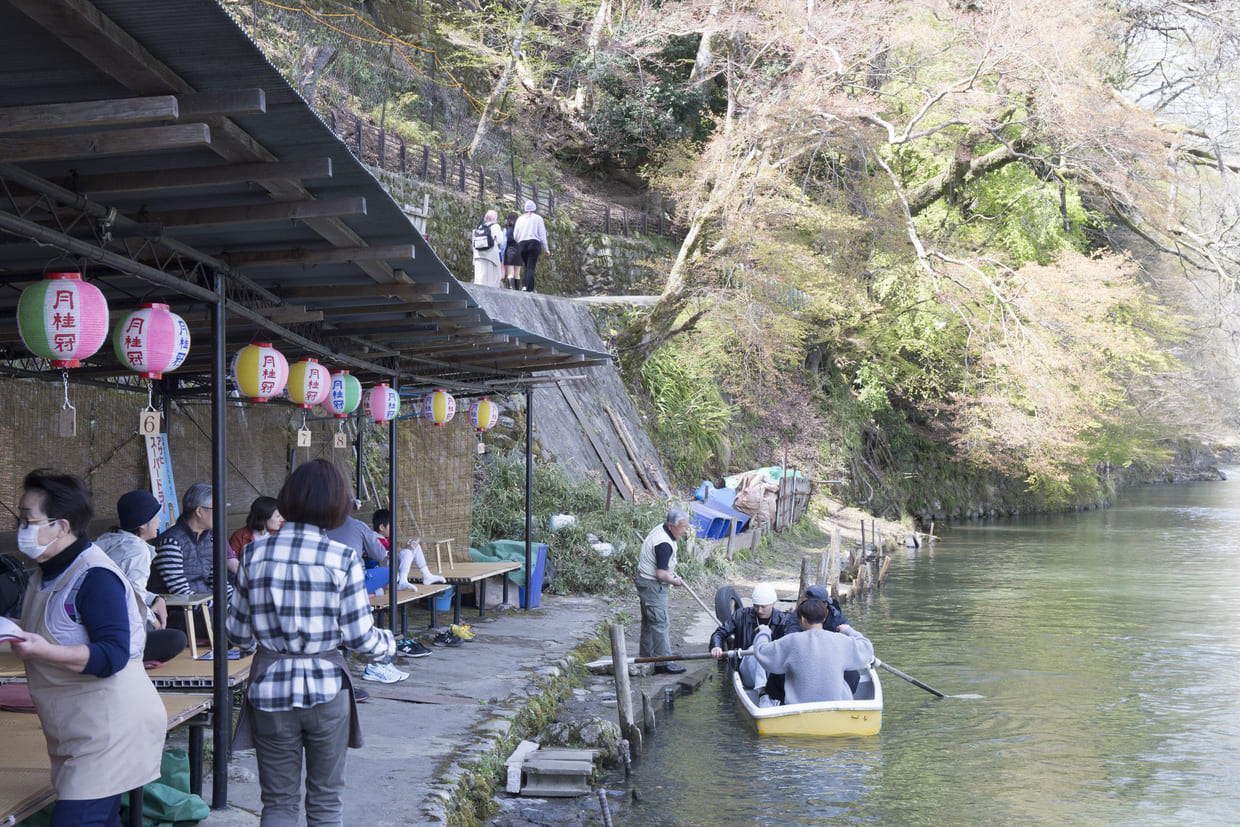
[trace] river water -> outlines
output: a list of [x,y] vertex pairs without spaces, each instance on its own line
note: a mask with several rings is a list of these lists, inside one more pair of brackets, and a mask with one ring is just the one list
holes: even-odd
[[618,825],[988,825],[1000,824],[1187,825],[1240,824],[1240,489],[1238,481],[1131,489],[1109,510],[971,524],[949,528],[932,550],[899,553],[882,592],[844,607],[854,625],[874,641],[879,658],[951,696],[940,700],[884,671],[885,712],[880,735],[853,739],[759,739],[743,722],[724,680],[716,679],[675,703],[635,764],[631,780],[608,778],[609,790],[636,790],[636,796],[613,797],[613,822]]

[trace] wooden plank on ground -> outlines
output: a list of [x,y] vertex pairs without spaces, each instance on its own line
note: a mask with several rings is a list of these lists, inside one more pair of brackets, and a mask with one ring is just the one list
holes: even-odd
[[645,472],[642,461],[628,432],[624,422],[609,405],[604,404],[604,409],[612,423],[635,469],[640,480],[648,491],[655,492],[655,486]]
[[613,469],[593,432],[572,391],[561,382],[557,381],[556,385],[560,390],[586,436],[602,467],[622,496],[629,501],[633,500],[632,490]]

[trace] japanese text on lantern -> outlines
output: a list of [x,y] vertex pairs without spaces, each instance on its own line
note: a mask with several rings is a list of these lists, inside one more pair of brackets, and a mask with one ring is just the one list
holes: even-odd
[[73,333],[59,333],[54,335],[52,344],[54,349],[58,352],[71,352],[76,346],[77,335]]

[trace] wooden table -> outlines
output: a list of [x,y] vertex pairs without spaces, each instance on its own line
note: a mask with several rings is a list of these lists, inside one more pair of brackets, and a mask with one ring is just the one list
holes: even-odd
[[[503,575],[521,568],[523,564],[516,562],[455,562],[447,568],[431,569],[432,574],[443,576],[448,584],[459,586],[477,583],[477,600],[479,607],[479,617],[485,617],[485,599],[486,579],[492,576]],[[457,588],[454,595],[454,624],[460,624],[461,589]],[[508,600],[508,578],[503,577],[504,601]]]
[[[55,793],[50,782],[50,763],[46,740],[37,714],[0,711],[0,740],[5,746],[0,752],[0,825],[11,825],[31,816],[55,800]],[[191,792],[201,795],[202,727],[206,722],[194,723],[193,719],[210,710],[213,698],[209,695],[178,693],[160,695],[166,711],[168,730],[190,723]],[[141,824],[141,807],[130,807],[130,824]],[[131,800],[141,801],[141,787],[131,792]]]
[[[213,686],[213,660],[195,660],[189,652],[184,651],[160,668],[145,670],[157,689],[192,689],[209,688]],[[8,649],[0,649],[0,683],[25,679],[25,663]],[[228,662],[229,686],[234,686],[248,678],[252,655]]]
[[[418,585],[417,591],[401,590],[397,591],[397,604],[401,611],[401,635],[407,635],[407,609],[408,605],[418,600],[433,597],[444,592],[450,587],[446,584],[437,584],[428,585],[424,584]],[[390,595],[386,594],[382,596],[370,596],[369,600],[372,610],[377,613],[381,613],[390,609]],[[431,627],[437,626],[437,620],[435,604],[432,599],[428,604],[431,614]],[[380,625],[377,620],[375,625]]]

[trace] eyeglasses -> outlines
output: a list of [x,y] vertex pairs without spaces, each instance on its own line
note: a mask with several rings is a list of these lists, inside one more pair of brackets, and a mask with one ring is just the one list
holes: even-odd
[[19,517],[16,522],[17,529],[24,529],[31,525],[42,525],[52,523],[58,520],[55,518],[37,518],[33,519],[25,517]]

